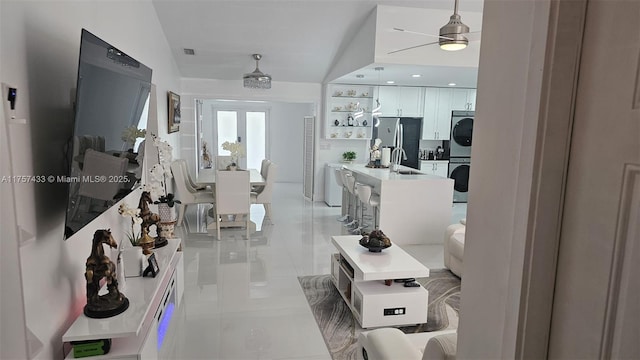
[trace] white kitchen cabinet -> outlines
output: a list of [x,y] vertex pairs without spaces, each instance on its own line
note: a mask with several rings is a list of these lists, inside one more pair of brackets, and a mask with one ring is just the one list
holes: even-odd
[[475,110],[475,105],[476,89],[453,89],[451,107],[452,110],[456,110],[471,111]]
[[422,133],[422,140],[450,140],[450,135],[452,96],[452,89],[446,88],[425,88],[423,101],[424,105],[424,111]]
[[450,138],[452,111],[459,110],[465,110],[470,111],[475,110],[475,101],[476,89],[431,88],[425,88],[423,102],[424,108],[422,140],[449,140]]
[[431,160],[426,161],[422,160],[420,163],[420,171],[426,174],[439,176],[446,178],[448,177],[448,167],[449,161],[443,160],[435,160],[431,161]]
[[384,116],[393,117],[422,117],[423,97],[423,89],[419,87],[407,87],[385,86],[379,86],[377,96],[382,106],[381,110],[382,114],[379,116],[386,117]]
[[432,88],[425,88],[424,93],[424,111],[422,131],[422,139],[427,140],[448,140],[450,137],[451,109],[451,93],[450,89]]
[[372,132],[372,128],[373,90],[372,86],[363,85],[331,84],[326,87],[326,104],[325,135],[325,139],[358,139],[367,140],[371,138]]

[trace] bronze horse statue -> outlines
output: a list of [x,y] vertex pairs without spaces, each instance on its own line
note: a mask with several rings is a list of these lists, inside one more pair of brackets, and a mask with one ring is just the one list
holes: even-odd
[[156,229],[160,220],[159,215],[151,212],[149,208],[149,204],[153,202],[149,192],[143,191],[141,196],[139,202],[138,208],[140,209],[140,218],[142,219],[141,228],[141,233],[144,235],[149,233],[149,229],[151,225],[155,225]]
[[[105,255],[103,244],[107,244],[112,248],[117,248],[117,244],[112,235],[110,229],[105,230],[97,230],[94,234],[91,253],[86,262],[86,269],[85,273],[87,304],[84,309],[84,313],[89,317],[96,318],[103,318],[116,315],[126,310],[129,304],[128,299],[119,291],[115,264]],[[104,278],[106,282],[108,293],[101,296],[97,295],[100,289],[100,282]]]

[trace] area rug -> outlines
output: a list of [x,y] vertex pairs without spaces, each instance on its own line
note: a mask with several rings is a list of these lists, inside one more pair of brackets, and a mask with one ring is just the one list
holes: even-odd
[[[299,277],[299,281],[327,346],[334,360],[351,359],[356,359],[357,349],[357,339],[362,329],[355,319],[332,282],[330,275],[319,275]],[[458,317],[460,294],[460,279],[446,269],[431,269],[429,278],[420,278],[416,280],[429,291],[428,302],[428,323],[414,326],[399,327],[404,333],[412,333],[456,329],[458,324]]]

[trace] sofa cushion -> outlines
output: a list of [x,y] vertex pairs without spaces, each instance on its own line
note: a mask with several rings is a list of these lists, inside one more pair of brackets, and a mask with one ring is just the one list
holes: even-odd
[[449,253],[459,259],[463,259],[464,250],[465,232],[456,232],[449,238]]
[[422,354],[420,350],[413,345],[402,331],[396,328],[381,328],[364,333],[361,333],[360,338],[361,345],[367,351],[367,359],[372,360],[395,360],[399,359],[414,360],[418,360],[422,358]]
[[423,354],[422,360],[433,360],[437,359],[452,360],[456,360],[457,338],[457,334],[453,333],[433,337],[428,341]]

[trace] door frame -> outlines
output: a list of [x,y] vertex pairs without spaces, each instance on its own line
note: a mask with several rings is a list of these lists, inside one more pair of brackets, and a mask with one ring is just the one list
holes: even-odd
[[[501,3],[493,2],[485,3],[483,18],[485,22],[510,15],[510,24],[521,23],[521,28],[511,34],[500,34],[501,39],[488,38],[495,35],[496,25],[483,24],[483,47],[481,51],[476,116],[478,125],[497,110],[489,108],[497,101],[491,88],[505,85],[480,81],[491,79],[491,71],[483,69],[483,63],[504,57],[509,48],[509,41],[518,38],[530,46],[526,67],[527,73],[523,75],[521,66],[504,69],[506,74],[515,76],[521,82],[509,86],[511,96],[524,96],[524,102],[507,106],[503,109],[514,113],[520,127],[510,135],[521,136],[518,151],[514,158],[518,165],[508,168],[513,178],[498,182],[503,187],[509,187],[510,195],[500,200],[510,204],[503,208],[515,210],[514,217],[501,221],[499,230],[504,234],[489,244],[474,245],[475,233],[482,242],[488,230],[475,231],[481,227],[491,227],[497,224],[479,224],[472,216],[476,206],[482,207],[486,197],[474,195],[480,175],[472,173],[466,236],[470,239],[465,254],[465,264],[470,274],[462,279],[462,300],[457,355],[462,358],[477,356],[480,343],[485,344],[480,356],[495,356],[505,358],[547,358],[556,276],[556,272],[573,124],[580,58],[588,0],[555,0],[548,1]],[[487,318],[478,307],[483,300],[507,305],[500,318],[493,319],[489,326],[500,326],[495,335],[482,335],[476,321]],[[491,286],[500,292],[487,298],[477,282],[481,277],[495,275],[501,272],[502,276]],[[507,267],[497,271],[496,264],[486,266],[488,259],[483,256],[504,246],[507,259],[499,263]],[[479,151],[476,161],[494,166],[498,160],[488,160],[486,152]],[[497,221],[496,214],[488,218],[493,222]],[[488,312],[501,311],[493,306]],[[490,188],[492,195],[498,186]],[[526,28],[529,32],[523,39]]]
[[585,25],[588,0],[558,0],[550,2],[548,29],[537,131],[538,136],[536,147],[525,249],[515,351],[516,358],[547,358],[548,350],[559,247],[561,238],[561,231],[573,125],[581,57],[582,41]]
[[[213,132],[211,135],[211,150],[212,156],[216,156],[218,149],[218,142],[216,134],[217,132],[217,111],[257,112],[265,112],[265,158],[270,158],[271,145],[270,142],[271,137],[270,134],[270,117],[271,107],[267,105],[261,104],[252,105],[244,103],[240,103],[227,101],[210,101],[212,128]],[[242,138],[242,143],[244,143],[246,139],[246,116],[245,118],[244,124],[238,124],[239,130],[243,130],[244,134],[239,134]],[[201,139],[197,139],[198,145],[198,149],[200,149],[200,143]],[[213,153],[215,147],[216,154]]]

